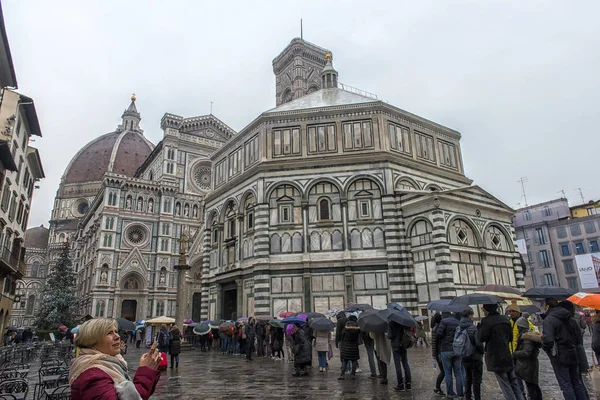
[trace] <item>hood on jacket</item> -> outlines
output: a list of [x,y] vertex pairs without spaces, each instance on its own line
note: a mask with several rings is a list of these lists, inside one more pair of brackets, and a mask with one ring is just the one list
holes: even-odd
[[462,329],[464,329],[470,326],[474,326],[474,323],[468,318],[464,318],[463,316],[459,322],[459,327]]
[[564,322],[569,320],[572,316],[569,310],[566,309],[562,307],[556,307],[549,309],[547,313],[547,316],[551,316],[556,318]]
[[360,330],[360,328],[355,321],[348,321],[345,326],[344,329],[346,330],[353,331],[357,330],[356,331]]
[[533,341],[537,343],[541,343],[542,334],[538,332],[527,332],[522,335],[522,339],[525,340],[529,340]]
[[459,324],[459,320],[458,320],[453,316],[449,316],[451,317],[443,318],[441,321],[441,323],[447,326],[454,327],[458,326]]

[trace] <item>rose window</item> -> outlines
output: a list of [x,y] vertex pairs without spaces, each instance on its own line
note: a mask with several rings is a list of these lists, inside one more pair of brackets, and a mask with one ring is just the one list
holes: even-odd
[[145,236],[144,232],[141,228],[137,227],[130,229],[127,234],[127,237],[129,241],[133,244],[139,244],[143,242],[145,238]]
[[209,167],[200,167],[195,170],[194,175],[195,182],[200,188],[205,190],[209,190],[211,186],[211,171]]

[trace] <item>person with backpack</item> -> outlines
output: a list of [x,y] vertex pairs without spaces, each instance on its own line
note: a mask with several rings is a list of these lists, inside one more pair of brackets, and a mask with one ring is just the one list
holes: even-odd
[[577,323],[572,317],[570,312],[566,308],[560,307],[556,299],[546,299],[545,303],[547,311],[543,323],[542,346],[543,350],[548,354],[554,373],[564,397],[567,400],[587,400],[588,395],[580,376],[577,346],[581,344],[582,337],[581,333],[581,329]]
[[483,355],[484,351],[482,343],[477,341],[477,329],[473,323],[474,313],[471,309],[466,309],[463,313],[456,332],[453,345],[455,354],[461,356],[465,374],[465,389],[464,391],[466,400],[481,400],[481,387],[483,376]]
[[167,353],[169,349],[169,334],[167,328],[167,326],[163,324],[160,328],[157,338],[158,346],[159,351],[162,353]]
[[498,382],[500,388],[506,400],[525,400],[517,382],[517,378],[515,374],[511,355],[509,345],[512,341],[512,329],[510,323],[507,318],[499,313],[497,304],[484,304],[482,307],[485,315],[482,319],[478,328],[477,339],[480,342],[485,344],[485,362],[487,370],[494,373]]
[[[413,347],[416,341],[414,335],[410,332],[409,328],[392,321],[389,324],[388,333],[388,337],[391,341],[392,353],[394,361],[397,379],[397,384],[394,388],[395,391],[412,391],[412,379],[410,367],[408,360],[407,353],[408,348]],[[402,369],[404,369],[404,378],[403,376]]]
[[[446,388],[446,395],[449,397],[457,396],[462,397],[464,394],[464,380],[462,363],[460,356],[455,354],[454,349],[454,343],[455,335],[459,326],[459,321],[456,313],[454,316],[449,313],[443,313],[441,321],[437,329],[437,339],[445,374]],[[456,382],[456,392],[454,389],[453,375]]]
[[530,400],[542,400],[542,393],[539,384],[539,363],[538,358],[541,345],[541,334],[530,330],[529,323],[525,317],[522,317],[517,320],[518,332],[517,346],[511,355],[515,361],[515,372],[518,378],[525,382]]

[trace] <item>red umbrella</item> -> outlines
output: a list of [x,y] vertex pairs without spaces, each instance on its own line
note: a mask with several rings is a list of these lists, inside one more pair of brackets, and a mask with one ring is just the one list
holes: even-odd
[[279,317],[282,318],[286,318],[293,315],[294,314],[296,313],[289,311],[285,311],[287,312],[283,312],[279,314]]
[[62,325],[58,327],[58,330],[63,332],[67,331],[68,327],[67,329],[67,326]]

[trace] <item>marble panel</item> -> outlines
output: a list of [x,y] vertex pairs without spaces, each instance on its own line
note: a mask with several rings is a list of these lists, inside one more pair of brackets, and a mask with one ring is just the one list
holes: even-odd
[[373,246],[373,237],[372,232],[368,229],[364,229],[362,232],[362,244],[363,248],[372,248]]
[[375,199],[372,201],[373,209],[373,218],[376,219],[382,219],[382,207],[381,200],[377,199]]
[[323,289],[322,280],[322,276],[312,276],[311,280],[312,282],[312,291],[315,292],[321,292]]
[[282,293],[291,293],[292,291],[292,278],[290,277],[285,277],[283,278],[282,279]]
[[271,236],[271,253],[275,254],[281,252],[281,238],[276,234],[275,234]]
[[344,276],[342,275],[334,275],[334,290],[337,291],[343,291],[344,289]]
[[293,251],[294,253],[298,253],[303,252],[303,246],[302,237],[300,233],[295,233],[292,239],[293,243]]
[[303,288],[302,282],[303,280],[301,276],[297,276],[299,277],[293,277],[292,281],[293,283],[292,287],[294,293],[298,293],[302,292]]
[[323,276],[323,290],[326,291],[332,291],[333,289],[333,276],[331,275],[327,275]]
[[460,281],[459,268],[459,264],[457,263],[452,263],[453,271],[453,279],[455,283],[461,283]]
[[359,231],[357,230],[353,230],[351,233],[351,249],[360,249],[361,247],[361,235]]
[[302,311],[302,298],[291,298],[293,299],[289,299],[288,306],[290,311],[298,312]]
[[355,274],[354,277],[354,289],[357,290],[364,290],[365,288],[365,281],[364,274]]
[[354,221],[357,219],[357,215],[356,202],[354,201],[348,201],[347,211],[348,213],[348,220],[350,221]]
[[438,278],[436,264],[435,260],[431,260],[426,262],[427,273],[428,281],[431,282],[437,282]]
[[375,274],[371,273],[367,273],[369,274],[365,274],[365,289],[375,289],[377,288]]
[[330,297],[329,300],[329,304],[330,308],[336,308],[343,309],[345,306],[344,297],[342,296],[337,296],[333,297]]
[[430,299],[439,299],[440,297],[439,284],[435,283],[437,284],[429,284],[429,287]]
[[475,269],[478,268],[475,266],[469,265],[467,266],[468,278],[468,283],[476,284],[477,282],[476,277],[476,273]]
[[332,234],[332,246],[333,250],[342,250],[343,248],[343,244],[342,233],[339,231],[334,231]]
[[460,283],[467,283],[469,282],[468,277],[467,266],[464,264],[459,264]]
[[374,239],[374,247],[377,248],[381,248],[385,247],[384,236],[383,230],[379,229],[375,229],[373,233]]
[[311,250],[316,251],[320,250],[320,246],[321,240],[319,232],[315,231],[311,233],[310,242],[311,246]]
[[329,232],[325,231],[321,234],[321,250],[331,250],[331,236]]
[[292,248],[291,243],[291,239],[290,235],[286,233],[282,235],[281,246],[281,250],[283,253],[287,253],[291,252]]
[[388,287],[387,273],[377,273],[376,275],[377,283],[377,287],[380,289],[387,289]]
[[310,206],[309,207],[309,221],[310,223],[314,223],[317,222],[317,210],[316,206],[312,205]]
[[296,224],[301,224],[303,220],[302,215],[302,208],[300,207],[293,207],[293,222]]
[[429,300],[429,293],[427,289],[428,289],[426,284],[420,284],[422,285],[417,285],[418,294],[418,298],[419,302],[428,302]]
[[282,289],[282,283],[281,278],[277,277],[276,278],[272,278],[271,283],[271,292],[274,293],[281,293]]
[[332,217],[334,221],[341,221],[341,209],[340,204],[333,204],[332,207]]
[[270,224],[271,226],[275,226],[279,224],[278,215],[278,208],[271,208],[270,211]]
[[329,298],[327,297],[314,297],[314,306],[315,312],[325,313],[330,308],[329,305]]

